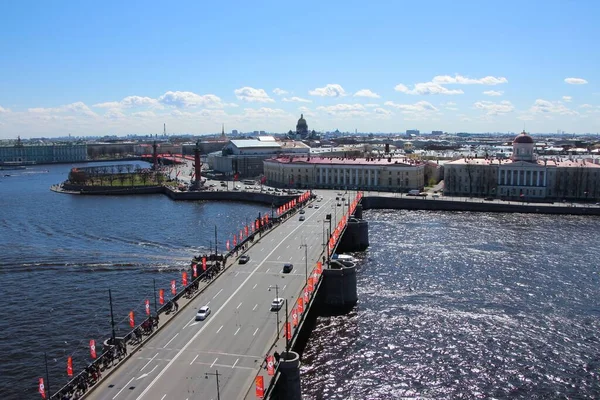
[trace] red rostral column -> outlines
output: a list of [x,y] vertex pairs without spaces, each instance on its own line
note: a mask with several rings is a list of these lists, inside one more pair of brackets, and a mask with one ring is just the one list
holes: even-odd
[[199,145],[197,142],[194,152],[194,160],[196,187],[200,188],[201,180],[201,169],[200,152]]

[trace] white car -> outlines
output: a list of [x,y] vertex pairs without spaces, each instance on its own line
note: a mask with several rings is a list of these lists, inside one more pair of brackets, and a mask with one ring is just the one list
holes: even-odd
[[201,321],[206,319],[210,313],[211,311],[209,307],[207,306],[203,306],[197,312],[195,320],[197,321]]
[[284,303],[284,299],[282,298],[276,298],[272,301],[271,306],[271,311],[276,311],[280,310]]

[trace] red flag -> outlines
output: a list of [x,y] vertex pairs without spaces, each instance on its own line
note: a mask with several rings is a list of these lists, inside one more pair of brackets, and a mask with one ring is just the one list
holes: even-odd
[[291,323],[289,322],[287,322],[285,326],[285,335],[287,340],[290,340],[292,337],[291,327]]
[[261,376],[257,376],[255,379],[256,391],[256,395],[257,397],[262,399],[264,396],[264,378]]
[[272,356],[268,356],[267,359],[267,367],[269,377],[274,375],[274,357]]
[[46,394],[45,389],[44,382],[43,378],[39,378],[39,380],[38,391],[43,399],[46,399]]
[[297,301],[297,308],[299,313],[303,313],[303,298],[301,297],[299,297]]
[[305,289],[304,292],[304,302],[308,307],[309,298],[309,294],[308,289]]
[[322,263],[323,262],[319,261],[317,263],[317,273],[320,274],[322,273]]
[[292,313],[292,322],[294,327],[296,327],[298,324],[298,313],[295,307],[294,306]]
[[89,347],[90,345],[90,354],[93,359],[96,359],[97,357],[96,349],[95,340],[90,340]]
[[233,235],[233,243],[234,247],[237,246],[237,236],[235,235]]
[[203,257],[202,260],[202,265],[203,271],[206,271],[206,257]]
[[172,294],[176,294],[177,293],[176,288],[176,282],[177,281],[173,280],[171,282],[171,290]]
[[159,292],[159,302],[162,306],[164,303],[164,289],[160,289]]
[[226,242],[226,250],[229,251],[230,249],[230,242],[228,239]]
[[188,279],[187,272],[183,272],[182,275],[182,283],[184,287],[187,286],[188,282]]
[[129,314],[129,324],[131,328],[134,328],[135,326],[134,315],[134,311],[130,311]]
[[245,236],[248,236],[249,230],[248,226],[245,226],[244,228],[245,232]]
[[268,214],[265,214],[265,220],[267,224],[269,220],[269,218]]
[[145,302],[145,310],[147,315],[150,315],[150,303],[148,299],[146,299]]
[[252,231],[254,234],[255,230],[255,224],[252,224]]
[[314,288],[313,282],[313,278],[311,277],[309,277],[308,280],[308,290],[309,292],[313,292]]
[[243,234],[242,230],[240,230],[239,238],[240,244],[243,240]]
[[197,273],[197,266],[196,264],[192,264],[193,273],[193,277],[196,278],[198,276]]
[[70,355],[67,360],[67,375],[70,377],[74,376],[73,375],[73,369],[72,358]]

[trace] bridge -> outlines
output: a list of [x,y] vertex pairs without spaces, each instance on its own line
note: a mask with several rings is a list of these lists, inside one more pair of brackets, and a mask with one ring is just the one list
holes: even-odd
[[[180,298],[177,312],[161,318],[159,329],[137,346],[118,365],[103,372],[104,376],[83,395],[88,399],[132,400],[207,399],[246,399],[269,398],[277,391],[279,398],[300,399],[299,356],[293,350],[310,309],[324,290],[329,292],[324,301],[333,306],[353,306],[356,302],[356,278],[354,268],[348,279],[344,278],[344,268],[330,269],[328,261],[346,236],[353,242],[355,237],[345,234],[349,224],[358,222],[350,216],[360,211],[361,192],[343,193],[320,191],[318,196],[306,193],[277,208],[278,215],[250,241],[244,240],[245,246],[231,252],[220,275],[199,289],[191,299]],[[212,311],[204,321],[196,321],[196,313],[201,306],[208,306]],[[271,302],[277,297],[286,300],[279,311],[271,311]],[[294,265],[291,272],[285,274],[282,267],[287,263]],[[249,257],[248,263],[240,264],[238,260],[243,254]],[[280,355],[278,362],[271,356]],[[53,398],[62,398],[58,392]]]

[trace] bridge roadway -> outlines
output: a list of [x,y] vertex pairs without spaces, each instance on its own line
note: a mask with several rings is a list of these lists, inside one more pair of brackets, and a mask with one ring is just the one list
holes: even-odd
[[[299,245],[307,243],[309,273],[323,253],[323,227],[326,235],[329,227],[324,215],[331,212],[332,220],[341,218],[347,206],[337,206],[334,191],[317,191],[324,200],[311,202],[319,209],[305,207],[305,221],[300,221],[297,213],[265,235],[246,252],[251,260],[245,265],[234,264],[208,287],[147,343],[88,395],[87,399],[122,400],[156,400],[217,399],[216,382],[213,374],[218,370],[221,399],[242,399],[249,393],[253,396],[255,376],[264,365],[264,357],[268,352],[283,351],[282,346],[271,348],[276,339],[276,326],[277,312],[270,312],[270,304],[276,296],[274,285],[278,286],[279,296],[288,300],[290,315],[294,301],[298,298],[305,283],[305,249]],[[212,311],[206,321],[195,321],[196,312],[202,305],[208,305]],[[285,305],[279,313],[279,338],[284,333]],[[295,266],[290,274],[282,273],[283,264],[289,262]],[[336,221],[332,221],[332,228],[336,227]]]

